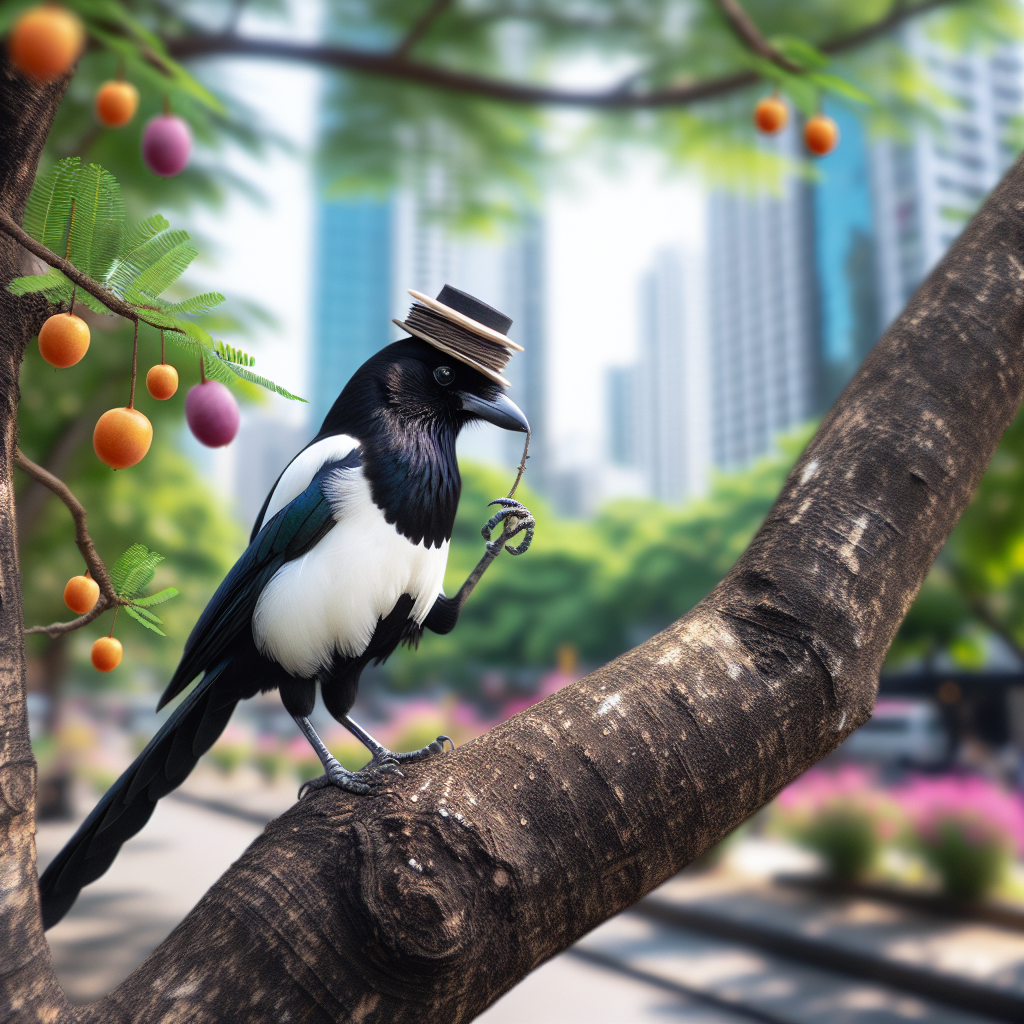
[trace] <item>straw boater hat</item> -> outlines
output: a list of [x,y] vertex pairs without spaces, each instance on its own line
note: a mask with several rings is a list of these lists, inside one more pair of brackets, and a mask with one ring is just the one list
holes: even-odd
[[504,387],[509,387],[511,383],[500,374],[511,357],[512,350],[521,351],[525,350],[506,336],[512,323],[511,319],[485,303],[450,285],[444,285],[436,300],[410,288],[409,293],[415,300],[405,321],[394,319],[394,323],[415,336],[473,368]]

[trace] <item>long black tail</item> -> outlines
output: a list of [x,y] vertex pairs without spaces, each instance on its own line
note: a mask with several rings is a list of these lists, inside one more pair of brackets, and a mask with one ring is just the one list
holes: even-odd
[[104,874],[113,862],[121,846],[142,829],[154,811],[156,802],[181,784],[192,770],[200,756],[210,748],[226,726],[238,699],[237,694],[228,695],[214,684],[228,666],[226,661],[206,674],[131,765],[105,794],[74,835],[44,872],[40,880],[43,925],[47,929],[59,922],[73,904],[82,888]]

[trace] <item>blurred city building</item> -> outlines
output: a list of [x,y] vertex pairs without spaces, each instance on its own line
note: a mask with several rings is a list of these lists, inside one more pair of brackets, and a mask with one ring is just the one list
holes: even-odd
[[921,125],[908,140],[880,140],[870,146],[870,157],[881,320],[884,327],[893,320],[1020,152],[1011,135],[1024,110],[1024,47],[1011,44],[988,52],[954,53],[929,37],[923,25],[913,21],[900,31],[909,53],[927,67],[937,85],[955,99],[952,106],[936,106],[937,130]]
[[[885,328],[895,318],[1015,158],[1020,147],[1011,135],[1024,113],[1024,49],[1015,43],[986,52],[955,53],[928,36],[926,27],[916,21],[901,30],[903,43],[954,102],[935,107],[933,123],[916,125],[906,138],[870,138],[859,116],[849,108],[830,104],[828,111],[840,125],[841,146],[817,164],[821,175],[814,183],[791,176],[779,194],[746,195],[716,189],[709,196],[706,270],[667,251],[658,254],[642,282],[640,355],[636,365],[612,368],[607,375],[608,462],[638,471],[642,493],[673,503],[702,492],[709,467],[740,468],[770,449],[776,435],[829,408]],[[763,144],[793,158],[800,156],[799,123]],[[706,296],[707,316],[699,314],[700,296]]]

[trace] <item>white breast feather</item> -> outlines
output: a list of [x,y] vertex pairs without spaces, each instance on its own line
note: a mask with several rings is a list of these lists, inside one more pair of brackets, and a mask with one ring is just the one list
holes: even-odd
[[385,521],[383,512],[372,502],[369,484],[361,469],[336,471],[323,485],[338,522],[310,552],[282,567],[263,590],[253,615],[253,636],[259,650],[282,665],[292,675],[308,679],[330,663],[335,650],[349,657],[365,652],[379,619],[390,613],[401,596],[409,593],[415,602],[410,617],[421,625],[442,588],[450,543],[432,548],[411,542]]
[[298,454],[287,467],[281,476],[272,492],[263,520],[263,526],[279,511],[305,490],[317,472],[329,461],[339,461],[349,454],[360,442],[348,435],[341,434],[326,438],[311,445]]

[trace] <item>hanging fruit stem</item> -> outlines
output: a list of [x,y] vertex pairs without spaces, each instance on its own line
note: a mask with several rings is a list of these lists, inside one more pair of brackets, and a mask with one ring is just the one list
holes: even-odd
[[139,324],[138,319],[134,323],[135,332],[134,337],[132,362],[131,383],[130,398],[128,408],[133,409],[134,403],[137,373],[138,340]]
[[115,610],[108,638],[113,638],[114,627],[116,623],[116,620],[119,609],[119,605]]
[[201,356],[200,361],[200,367],[201,383],[204,384],[208,381],[205,374],[205,362],[204,357]]
[[161,363],[162,365],[166,363],[165,354],[165,344],[164,329],[161,328],[160,334],[161,340]]

